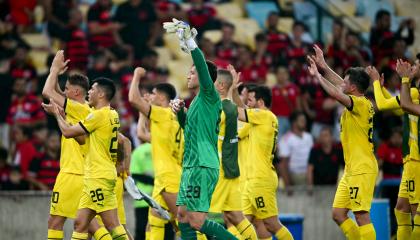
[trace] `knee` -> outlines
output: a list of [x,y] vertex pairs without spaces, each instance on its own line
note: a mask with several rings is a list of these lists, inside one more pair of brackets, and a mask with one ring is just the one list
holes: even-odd
[[77,232],[86,232],[86,227],[87,229],[86,225],[83,220],[76,218],[74,222],[74,230]]
[[263,221],[265,228],[271,233],[275,234],[282,226],[279,221],[278,221],[276,217],[270,217],[272,218],[264,219]]
[[226,220],[236,226],[237,225],[244,219],[244,217],[241,212],[237,212],[231,211],[233,212],[225,212],[224,215],[225,220]]
[[333,209],[332,214],[332,219],[339,225],[347,219],[347,213],[346,211],[342,211],[335,209]]
[[63,230],[64,222],[65,219],[60,217],[55,217],[50,215],[48,221],[48,229],[59,230]]
[[411,209],[411,207],[408,201],[408,199],[404,199],[398,198],[395,208],[396,210],[407,213],[410,213]]
[[360,212],[354,213],[355,217],[355,219],[358,225],[360,226],[365,225],[370,223],[370,217],[369,212],[364,211]]

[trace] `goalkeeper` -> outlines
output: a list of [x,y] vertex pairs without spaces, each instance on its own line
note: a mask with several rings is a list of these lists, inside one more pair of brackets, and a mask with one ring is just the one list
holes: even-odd
[[182,173],[180,187],[177,199],[179,228],[181,232],[182,240],[197,239],[196,230],[209,236],[224,240],[237,239],[219,224],[207,219],[207,214],[210,206],[211,198],[218,180],[219,172],[219,168],[218,151],[217,146],[221,108],[221,99],[214,86],[214,82],[217,77],[217,67],[211,62],[205,60],[203,54],[193,39],[197,33],[195,29],[190,29],[189,25],[173,18],[173,22],[168,22],[164,23],[164,27],[168,33],[176,33],[179,39],[182,50],[191,53],[194,64],[189,72],[187,85],[196,95],[188,111],[184,107],[183,101],[172,102],[172,108],[177,114],[178,120],[184,129],[185,146],[182,167]]

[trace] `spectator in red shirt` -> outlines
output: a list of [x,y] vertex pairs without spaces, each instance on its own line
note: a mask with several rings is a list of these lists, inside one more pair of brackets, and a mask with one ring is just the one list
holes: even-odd
[[23,191],[30,190],[30,184],[22,174],[19,167],[12,167],[10,173],[10,179],[5,182],[1,185],[2,190],[11,191]]
[[147,84],[155,84],[159,83],[166,82],[169,74],[168,69],[164,68],[158,66],[158,55],[156,51],[152,50],[147,50],[141,60],[141,66],[146,69],[146,73],[144,83]]
[[13,90],[14,95],[12,98],[12,102],[9,108],[7,118],[7,122],[10,126],[17,125],[23,125],[29,127],[34,127],[35,125],[45,123],[46,117],[44,112],[41,106],[41,102],[34,94],[27,93],[26,88],[25,90],[27,81],[23,78],[19,78],[14,81]]
[[328,45],[327,43],[326,60],[330,67],[331,66],[335,67],[339,63],[341,54],[342,54],[344,48],[345,38],[345,32],[343,24],[340,20],[335,20],[332,27],[332,37],[331,41]]
[[30,163],[28,176],[28,180],[33,184],[36,189],[43,190],[52,190],[57,176],[59,172],[60,168],[60,160],[59,162],[60,154],[60,137],[58,133],[53,131],[49,133],[47,140],[45,144],[45,151],[39,157],[35,159]]
[[87,15],[87,22],[89,37],[90,46],[92,50],[96,51],[105,49],[113,47],[117,44],[121,44],[121,41],[118,32],[123,26],[120,24],[112,21],[111,12],[112,4],[111,0],[97,0],[89,9]]
[[[371,30],[370,35],[370,44],[374,57],[375,63],[380,62],[382,58],[392,54],[392,50],[394,38],[401,38],[405,41],[407,46],[413,45],[414,41],[414,33],[415,23],[413,19],[409,19],[402,21],[398,29],[395,33],[390,30],[391,24],[391,15],[389,11],[381,9],[377,13],[375,17],[375,23]],[[408,30],[408,37],[402,37],[401,34],[405,28]]]
[[401,151],[402,143],[402,136],[401,129],[397,128],[392,130],[389,140],[384,142],[379,146],[377,150],[377,154],[380,165],[382,169],[384,179],[400,179],[401,177],[402,168],[403,164],[402,159],[402,149]]
[[290,82],[289,73],[285,67],[278,67],[276,71],[276,78],[277,80],[276,85],[273,86],[272,91],[272,106],[271,111],[277,116],[279,124],[278,138],[280,139],[286,132],[290,130],[289,118],[292,112],[298,110],[299,112],[301,108],[300,103],[300,90],[294,83]]
[[7,163],[8,155],[8,150],[2,147],[0,149],[0,190],[2,189],[2,185],[6,182],[9,181],[10,177],[11,168],[9,164]]
[[80,25],[83,23],[83,18],[82,14],[78,8],[74,8],[70,10],[69,23],[66,33],[64,37],[66,44],[66,51],[67,57],[70,61],[68,65],[69,70],[77,70],[81,71],[85,73],[87,71],[89,50],[89,46],[87,37],[85,32],[81,29]]
[[216,45],[216,54],[218,58],[225,60],[232,64],[233,63],[237,60],[239,44],[235,42],[233,38],[235,33],[235,27],[233,24],[226,22],[227,23],[223,23],[221,31],[222,31],[222,38]]
[[292,34],[290,44],[287,46],[286,51],[287,51],[286,56],[289,63],[290,64],[295,65],[293,64],[302,63],[300,64],[306,63],[306,57],[308,54],[311,47],[309,43],[305,42],[303,39],[303,34],[304,34],[306,30],[306,26],[302,22],[296,21],[293,25],[292,30]]
[[70,13],[69,9],[73,9],[73,8],[77,7],[77,0],[42,0],[41,3],[45,12],[45,16],[47,24],[47,29],[50,37],[59,39],[65,41],[65,37],[67,34],[67,29],[70,17]]
[[13,139],[16,144],[12,165],[19,167],[20,170],[25,179],[27,176],[30,163],[38,156],[38,152],[37,152],[35,147],[32,142],[32,132],[29,128],[25,127],[20,127],[16,126],[13,131]]
[[198,38],[201,38],[202,33],[206,30],[215,29],[220,29],[220,23],[216,16],[217,14],[216,9],[212,5],[204,3],[204,0],[191,0],[191,8],[187,11],[188,21],[190,25],[196,28],[198,32]]
[[287,34],[279,31],[277,28],[278,23],[279,19],[279,14],[276,12],[270,12],[267,19],[267,29],[265,33],[267,37],[268,42],[267,51],[271,53],[271,55],[275,57],[274,62],[274,64],[280,64],[284,65],[286,63],[286,59],[285,50],[288,46],[290,42],[290,40]]
[[200,42],[200,48],[207,59],[211,61],[219,68],[226,69],[227,67],[230,63],[227,61],[218,57],[216,54],[215,45],[212,41],[207,38],[203,37]]
[[186,13],[177,2],[169,0],[156,0],[154,1],[153,1],[155,5],[157,15],[159,19],[160,23],[172,21],[172,18],[177,18],[175,19],[181,20],[186,19]]
[[22,29],[33,24],[34,16],[33,12],[36,6],[37,2],[36,0],[12,0],[14,1],[9,1],[10,7],[10,14],[12,22],[16,25],[21,29]]
[[265,83],[266,79],[267,69],[264,65],[257,65],[254,60],[253,57],[253,53],[251,49],[247,46],[243,45],[239,47],[238,52],[238,59],[237,64],[238,72],[241,72],[241,80],[245,83],[253,82],[254,83]]
[[387,67],[391,69],[396,69],[396,64],[398,59],[402,59],[406,62],[408,60],[405,55],[407,48],[406,42],[401,38],[394,38],[392,53],[382,58],[380,62],[378,62],[378,68],[381,69]]
[[21,45],[16,48],[14,56],[11,62],[10,69],[10,73],[13,78],[23,78],[29,80],[28,85],[30,86],[26,89],[31,93],[36,91],[37,87],[37,73],[35,68],[29,59],[28,55],[29,47],[25,45]]
[[273,63],[273,57],[270,52],[267,51],[268,43],[267,36],[263,33],[258,33],[255,37],[256,48],[256,52],[255,61],[257,65],[264,65],[266,68],[271,69],[274,64]]

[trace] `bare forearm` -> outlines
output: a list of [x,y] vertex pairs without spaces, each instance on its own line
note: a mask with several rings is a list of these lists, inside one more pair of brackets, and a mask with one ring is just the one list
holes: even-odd
[[321,69],[323,69],[325,76],[325,77],[329,82],[335,86],[340,86],[343,82],[344,80],[335,72],[327,65],[326,65]]
[[232,99],[237,106],[242,108],[246,108],[247,107],[242,101],[239,95],[238,89],[234,89],[232,92]]
[[290,176],[288,166],[288,159],[282,157],[280,165],[281,171],[281,175],[283,179],[285,186],[286,187],[290,186]]

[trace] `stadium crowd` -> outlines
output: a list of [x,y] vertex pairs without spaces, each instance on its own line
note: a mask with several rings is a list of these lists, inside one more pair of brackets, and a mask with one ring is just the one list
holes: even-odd
[[[367,43],[359,34],[350,30],[339,20],[334,21],[331,31],[332,38],[328,42],[315,41],[306,24],[299,21],[294,22],[290,32],[278,31],[280,14],[276,10],[268,14],[265,28],[254,36],[253,44],[244,44],[235,38],[236,26],[218,15],[215,5],[225,1],[190,0],[187,9],[176,1],[156,0],[135,0],[121,1],[117,4],[110,0],[83,1],[69,0],[16,1],[0,0],[0,186],[0,190],[51,190],[59,170],[60,139],[56,121],[45,113],[41,106],[43,100],[41,94],[48,72],[40,72],[29,53],[34,47],[22,37],[26,33],[42,31],[48,35],[51,45],[45,66],[50,66],[56,49],[64,49],[66,58],[70,60],[68,71],[61,75],[60,79],[65,80],[68,73],[80,72],[86,74],[91,80],[101,75],[114,80],[119,89],[112,105],[120,114],[121,132],[130,137],[135,147],[141,145],[136,133],[138,114],[128,103],[128,92],[133,71],[136,66],[141,66],[148,71],[142,83],[145,90],[154,84],[171,81],[169,69],[158,65],[160,54],[154,49],[165,45],[161,23],[176,17],[187,21],[198,30],[198,42],[206,57],[222,69],[231,64],[241,73],[241,80],[246,84],[269,84],[272,89],[272,110],[279,120],[279,140],[276,166],[289,195],[293,194],[293,185],[305,186],[310,195],[313,185],[336,184],[339,170],[344,164],[339,139],[339,117],[343,108],[325,92],[309,73],[306,56],[313,53],[312,44],[322,45],[328,64],[341,76],[348,67],[374,65],[385,76],[385,86],[394,97],[399,94],[400,80],[395,68],[397,59],[414,60],[407,48],[414,43],[415,21],[408,19],[402,21],[397,31],[391,31],[391,13],[386,10],[378,10]],[[375,115],[374,141],[383,172],[383,178],[400,178],[402,165],[402,122],[400,117],[386,111]],[[216,41],[206,36],[207,30],[221,30],[220,40]],[[37,23],[34,11],[37,5],[44,11],[44,19]],[[81,11],[80,4],[89,5],[87,12]],[[188,105],[191,96],[184,96]],[[373,88],[368,93],[373,99]]]

